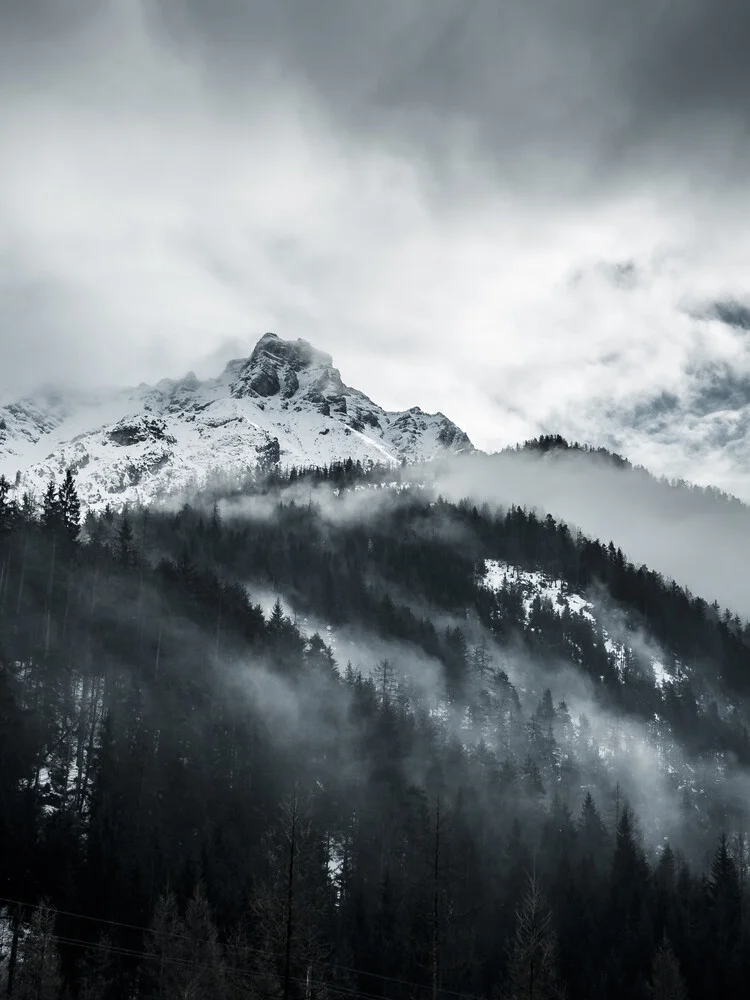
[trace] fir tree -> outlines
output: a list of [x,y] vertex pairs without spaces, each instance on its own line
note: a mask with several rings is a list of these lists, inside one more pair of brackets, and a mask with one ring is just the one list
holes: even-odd
[[55,486],[54,478],[51,478],[44,493],[42,502],[41,523],[44,528],[49,531],[56,531],[61,525],[61,514],[59,496]]
[[21,519],[27,524],[32,524],[37,521],[38,513],[37,503],[34,494],[27,489],[23,494],[21,502]]
[[649,994],[651,1000],[687,1000],[687,994],[684,982],[677,959],[668,942],[665,938],[657,950],[654,957]]
[[5,476],[0,474],[0,538],[9,531],[13,523],[15,510],[14,505],[10,493],[10,485]]
[[269,634],[280,636],[284,634],[288,620],[284,614],[280,598],[277,598],[272,609],[268,622],[268,628]]
[[179,914],[176,898],[173,893],[167,891],[160,896],[157,902],[149,933],[146,940],[146,947],[150,960],[146,967],[147,975],[146,990],[143,996],[157,1000],[177,998],[183,996],[184,974],[183,964],[186,938],[186,928]]
[[587,792],[582,805],[578,823],[578,844],[582,857],[586,859],[588,863],[599,865],[604,861],[609,844],[609,837],[604,823],[598,811],[590,791]]
[[184,921],[185,935],[184,946],[183,995],[197,998],[210,997],[221,1000],[225,993],[225,979],[216,929],[203,888],[199,883],[196,887],[186,909]]
[[719,845],[712,860],[709,879],[709,897],[714,916],[718,944],[723,953],[727,953],[736,942],[739,932],[741,908],[741,898],[739,874],[736,863],[729,850],[726,835],[722,834]]
[[22,957],[13,986],[13,1000],[58,1000],[62,982],[60,963],[55,934],[55,914],[46,900],[42,901],[34,911],[29,929],[23,943]]
[[57,507],[61,524],[70,540],[77,541],[80,531],[81,508],[72,471],[69,467],[66,473],[65,479],[59,488],[57,496]]
[[122,514],[122,518],[117,535],[117,558],[121,565],[126,566],[131,564],[133,560],[133,533],[129,517],[127,511]]
[[87,953],[82,966],[81,984],[78,996],[80,1000],[107,1000],[115,978],[111,954],[113,950],[112,942],[108,936],[102,935],[92,949]]
[[517,926],[511,949],[507,982],[500,995],[502,1000],[559,1000],[564,995],[558,982],[557,963],[557,945],[550,912],[535,876],[530,876],[523,902],[517,913]]

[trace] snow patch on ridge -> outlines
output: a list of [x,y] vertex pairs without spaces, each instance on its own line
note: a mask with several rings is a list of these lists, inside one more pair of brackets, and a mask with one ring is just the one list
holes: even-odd
[[[548,601],[556,612],[561,616],[567,607],[571,615],[583,618],[593,624],[599,623],[606,651],[614,660],[620,672],[624,669],[626,661],[633,652],[633,647],[620,639],[614,638],[605,626],[595,604],[580,594],[571,591],[565,581],[550,577],[538,571],[527,571],[501,561],[486,558],[480,583],[491,590],[495,591],[515,586],[521,589],[526,620],[528,622],[534,600],[538,597],[541,601]],[[676,676],[668,670],[661,658],[651,655],[648,659],[652,671],[655,685],[660,688],[675,682]]]
[[487,558],[484,562],[484,574],[481,581],[482,585],[492,590],[504,589],[512,585],[520,588],[523,594],[523,601],[527,620],[535,597],[550,601],[556,612],[561,615],[566,607],[574,614],[595,622],[594,605],[578,594],[569,591],[566,583],[559,579],[554,579],[538,571],[526,571],[507,563]]

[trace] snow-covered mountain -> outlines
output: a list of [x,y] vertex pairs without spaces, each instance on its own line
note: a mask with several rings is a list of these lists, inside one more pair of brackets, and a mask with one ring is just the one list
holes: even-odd
[[350,457],[363,462],[391,463],[428,461],[445,454],[475,450],[466,434],[442,414],[426,414],[416,406],[404,412],[387,412],[361,392],[345,385],[330,356],[302,340],[286,341],[269,332],[260,339],[249,358],[231,361],[219,377],[200,382],[192,372],[178,382],[166,378],[156,385],[103,393],[74,393],[46,390],[0,408],[0,472],[21,488],[41,492],[52,475],[59,479],[69,467],[76,473],[80,499],[90,508],[152,501],[167,494],[203,484],[214,474],[240,475],[262,464],[278,462],[283,466],[322,465]]

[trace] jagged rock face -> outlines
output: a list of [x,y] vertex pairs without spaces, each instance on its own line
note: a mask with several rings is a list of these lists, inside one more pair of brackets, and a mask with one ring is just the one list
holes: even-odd
[[149,502],[186,488],[199,487],[213,476],[230,477],[275,465],[304,467],[350,458],[368,463],[424,462],[448,453],[474,450],[466,434],[442,414],[429,415],[417,408],[401,413],[388,413],[361,392],[345,385],[330,356],[302,340],[285,341],[270,333],[260,339],[249,358],[231,361],[220,377],[202,382],[192,373],[179,381],[164,379],[155,386],[85,397],[49,392],[0,408],[0,470],[12,483],[19,477],[19,489],[31,488],[41,494],[50,476],[61,477],[69,466],[75,470],[83,503],[96,509],[108,503]]
[[465,451],[473,450],[473,447],[467,434],[451,421],[444,417],[444,423],[439,432],[438,437],[440,443],[450,450]]
[[280,340],[275,334],[267,333],[262,337],[238,375],[231,391],[238,399],[247,394],[268,397],[280,394],[285,398],[289,398],[297,393],[301,388],[298,373],[310,370],[312,375],[310,390],[312,394],[320,399],[327,399],[329,395],[340,397],[344,389],[339,372],[334,368],[331,356],[314,348],[304,340],[290,341]]
[[301,411],[306,403],[312,404],[321,415],[328,416],[333,412],[347,414],[346,389],[339,372],[333,365],[331,356],[315,348],[304,340],[283,341],[271,332],[263,336],[237,375],[231,389],[232,395],[239,399],[247,396],[266,398],[278,396],[285,400],[294,400],[296,410]]
[[129,446],[150,440],[157,441],[164,441],[170,444],[175,444],[175,439],[167,433],[165,422],[161,420],[143,418],[139,419],[130,419],[126,418],[118,422],[108,433],[109,440],[113,443],[120,446]]
[[437,455],[440,451],[457,453],[474,450],[468,435],[441,413],[433,415],[424,413],[418,406],[396,416],[392,423],[391,438],[400,453],[409,460],[421,450],[426,436],[434,435],[435,446],[434,450]]
[[289,366],[296,371],[313,366],[333,369],[332,357],[328,354],[315,348],[306,341],[299,339],[295,341],[283,341],[275,333],[266,333],[259,340],[248,361],[248,365],[252,366],[262,359],[270,359],[276,364]]

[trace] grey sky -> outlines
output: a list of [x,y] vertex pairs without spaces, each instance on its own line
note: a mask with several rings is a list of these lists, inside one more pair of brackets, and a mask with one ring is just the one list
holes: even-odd
[[593,0],[378,0],[263,0],[38,0],[0,0],[0,388],[6,395],[46,380],[133,382],[194,370],[209,375],[231,356],[246,353],[265,330],[308,339],[332,354],[346,381],[392,407],[443,409],[487,449],[547,430],[615,448],[659,471],[713,482],[750,498],[750,293],[750,192],[745,181],[750,141],[750,6],[743,0],[638,0],[618,4]]

